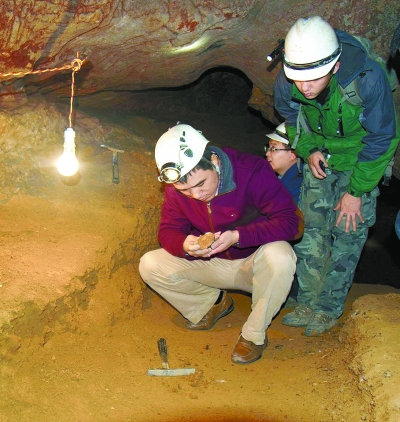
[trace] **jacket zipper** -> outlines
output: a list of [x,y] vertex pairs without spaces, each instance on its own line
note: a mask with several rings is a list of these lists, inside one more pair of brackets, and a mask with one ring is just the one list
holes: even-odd
[[342,119],[342,102],[339,103],[338,114],[338,122],[337,135],[344,136],[343,124]]
[[207,206],[208,218],[209,224],[212,232],[215,233],[215,232],[211,216],[212,212],[211,207],[211,203],[209,202],[207,202]]
[[[215,233],[215,231],[212,220],[211,215],[212,215],[211,204],[210,202],[207,202],[206,207],[207,205],[207,209],[209,224],[211,229],[210,229],[212,233]],[[224,251],[225,255],[231,260],[233,259],[228,251]]]

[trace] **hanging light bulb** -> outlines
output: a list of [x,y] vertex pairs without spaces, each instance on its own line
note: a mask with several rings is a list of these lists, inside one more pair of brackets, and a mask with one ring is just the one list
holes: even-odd
[[64,133],[64,151],[57,164],[57,168],[60,174],[68,177],[73,175],[77,172],[79,165],[77,159],[75,155],[75,140],[74,142],[75,135],[75,131],[71,128],[67,128]]
[[71,91],[70,103],[69,120],[69,127],[65,130],[64,135],[64,151],[57,164],[57,168],[61,175],[69,177],[74,175],[77,171],[79,166],[77,159],[75,155],[75,132],[72,128],[73,103],[74,97],[75,72],[79,70],[83,61],[79,57],[79,51],[77,57],[71,64],[73,71],[72,70]]

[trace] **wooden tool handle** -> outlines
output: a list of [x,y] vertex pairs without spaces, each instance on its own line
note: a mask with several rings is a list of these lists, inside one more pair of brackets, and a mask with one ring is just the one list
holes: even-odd
[[159,352],[162,362],[163,369],[164,368],[168,368],[168,352],[167,348],[166,339],[164,338],[160,338],[158,341],[158,346]]

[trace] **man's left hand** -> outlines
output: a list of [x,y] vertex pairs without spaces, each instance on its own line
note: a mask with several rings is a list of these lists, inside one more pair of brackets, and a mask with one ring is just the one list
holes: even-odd
[[354,232],[357,228],[357,216],[360,221],[364,223],[364,220],[361,211],[362,200],[361,197],[355,197],[349,194],[350,193],[345,193],[340,199],[338,203],[334,209],[335,211],[339,210],[339,214],[336,221],[336,226],[339,226],[340,222],[344,216],[346,220],[345,225],[345,231],[349,232],[351,224]]
[[211,249],[210,255],[212,255],[223,252],[239,241],[239,232],[236,230],[229,230],[220,234],[220,236],[214,242],[211,246],[212,251]]

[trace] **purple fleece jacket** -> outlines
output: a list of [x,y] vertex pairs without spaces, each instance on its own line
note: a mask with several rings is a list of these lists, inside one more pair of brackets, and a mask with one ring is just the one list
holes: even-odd
[[223,259],[235,259],[244,258],[250,255],[260,246],[271,242],[284,240],[289,241],[302,237],[304,223],[302,213],[297,207],[292,197],[283,184],[276,176],[271,166],[264,158],[227,148],[209,147],[217,154],[221,161],[221,171],[218,195],[212,199],[208,204],[186,196],[176,190],[173,185],[165,185],[164,198],[158,236],[159,242],[164,249],[173,255],[190,259],[194,258],[185,256],[183,249],[183,242],[189,234],[198,236],[207,232],[222,232],[235,229],[239,231],[240,247],[234,247],[214,256]]

